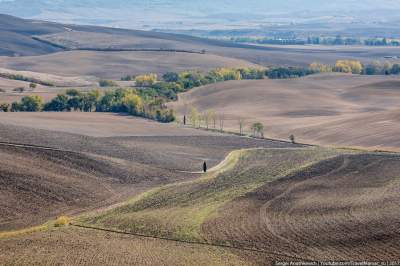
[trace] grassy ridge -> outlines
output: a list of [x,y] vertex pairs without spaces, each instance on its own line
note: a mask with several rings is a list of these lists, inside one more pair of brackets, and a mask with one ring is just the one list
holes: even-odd
[[99,215],[81,217],[80,222],[101,227],[149,235],[192,241],[206,241],[201,233],[201,225],[208,219],[218,214],[218,209],[225,204],[259,187],[268,182],[303,168],[318,161],[337,155],[338,151],[330,149],[316,148],[309,148],[305,149],[264,149],[244,150],[232,152],[220,167],[216,170],[206,174],[198,180],[165,186],[143,194],[122,206]]

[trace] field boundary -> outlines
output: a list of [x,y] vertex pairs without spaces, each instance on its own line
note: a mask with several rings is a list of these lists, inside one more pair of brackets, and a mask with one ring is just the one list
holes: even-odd
[[288,144],[297,145],[305,147],[319,147],[320,145],[311,144],[298,142],[293,142],[281,139],[276,139],[265,137],[258,137],[247,134],[241,134],[237,132],[231,131],[222,130],[214,128],[207,128],[209,129],[202,127],[194,127],[191,125],[186,124],[188,125],[181,125],[185,128],[198,129],[196,130],[208,131],[216,133],[231,135],[243,138],[246,138],[258,140],[265,140],[273,142],[283,143]]
[[231,245],[220,244],[203,242],[199,241],[193,241],[183,240],[171,238],[155,236],[142,234],[123,231],[111,229],[102,228],[98,227],[74,223],[70,223],[70,225],[76,227],[80,228],[100,231],[119,234],[125,235],[129,235],[138,237],[154,239],[169,241],[188,244],[200,245],[214,247],[226,248],[239,250],[244,251],[248,251],[267,254],[287,257],[293,259],[304,261],[312,261],[310,260],[295,256],[268,251],[260,249],[253,248],[239,247]]
[[52,147],[43,146],[30,144],[16,143],[8,142],[4,142],[0,141],[0,146],[18,147],[21,148],[29,148],[45,150],[63,152],[76,153],[80,153],[78,152],[77,152],[69,150],[64,150]]

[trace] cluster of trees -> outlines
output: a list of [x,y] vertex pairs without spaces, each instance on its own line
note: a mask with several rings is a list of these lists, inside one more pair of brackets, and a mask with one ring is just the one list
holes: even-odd
[[173,72],[168,72],[163,75],[161,81],[157,80],[157,74],[152,74],[142,75],[135,78],[137,89],[140,95],[145,99],[157,97],[160,97],[168,101],[173,101],[177,100],[177,94],[191,89],[195,87],[231,80],[250,80],[263,79],[266,77],[273,79],[278,79],[293,78],[308,75],[313,73],[307,68],[281,67],[264,69],[254,68],[218,68],[205,73],[198,71],[187,71],[179,73]]
[[258,37],[231,37],[230,40],[234,42],[243,43],[271,44],[280,45],[304,45],[308,44],[317,45],[355,45],[378,46],[400,46],[400,41],[395,39],[379,38],[369,38],[369,39],[350,37],[344,37],[339,35],[335,36],[310,36],[306,38],[299,38],[292,34],[287,35],[289,36]]
[[107,91],[103,93],[99,90],[95,90],[88,92],[81,92],[75,89],[69,89],[63,94],[59,94],[49,102],[44,103],[43,98],[39,96],[26,96],[22,98],[20,102],[15,102],[10,106],[6,104],[1,105],[2,111],[23,112],[34,112],[45,111],[62,112],[66,111],[97,112],[105,112],[124,113],[156,120],[160,122],[171,122],[175,120],[175,115],[173,111],[167,108],[164,101],[160,99],[156,99],[145,101],[135,89],[118,89]]
[[369,75],[400,75],[400,64],[394,64],[390,62],[382,62],[378,61],[366,64],[362,64],[360,61],[354,60],[338,60],[335,65],[330,65],[318,63],[312,63],[309,67],[310,71],[314,73],[338,72]]
[[315,73],[308,68],[287,67],[279,67],[277,68],[271,68],[267,70],[266,71],[266,75],[271,79],[281,79],[294,78],[301,77]]
[[389,40],[386,38],[374,38],[370,39],[364,40],[364,44],[368,46],[400,46],[400,41],[396,40]]
[[308,37],[307,40],[307,44],[322,45],[361,45],[362,41],[358,38],[347,37],[343,37],[338,35],[339,36],[331,37]]
[[252,37],[233,37],[229,40],[236,42],[241,43],[252,43],[263,44],[284,45],[305,45],[306,42],[293,36],[277,36],[272,38],[270,37],[265,37],[261,38],[261,37],[256,38]]
[[135,80],[136,86],[143,87],[149,87],[157,83],[158,79],[158,78],[157,74],[151,73],[152,74],[141,75],[136,77]]
[[145,99],[150,99],[159,97],[167,101],[173,101],[177,100],[177,94],[191,89],[197,87],[209,84],[230,80],[255,79],[263,79],[266,75],[265,69],[249,68],[219,68],[208,72],[207,74],[199,71],[187,71],[179,73],[173,72],[165,73],[159,81],[157,74],[148,74],[135,77],[135,81],[138,93]]
[[360,61],[354,60],[338,60],[335,65],[334,67],[334,71],[337,72],[347,73],[360,74],[363,72],[363,65]]
[[13,102],[10,107],[10,105],[6,103],[1,105],[1,107],[2,111],[7,112],[9,111],[14,112],[22,111],[25,112],[34,112],[43,110],[44,102],[43,98],[37,95],[32,95],[34,96],[26,96],[22,98],[20,102]]
[[377,61],[365,65],[364,68],[364,74],[369,75],[399,75],[400,73],[400,64],[395,64],[388,62],[381,62]]
[[99,86],[102,87],[118,87],[118,84],[115,82],[111,80],[100,80],[99,82]]
[[231,37],[230,40],[234,42],[243,43],[271,44],[280,45],[304,45],[308,44],[317,45],[355,45],[378,46],[400,46],[400,41],[395,39],[379,38],[371,38],[367,39],[363,38],[348,37],[344,37],[339,35],[335,36],[310,36],[306,38],[298,37],[293,34],[288,34],[287,36],[283,36],[259,37]]
[[393,40],[389,40],[386,38],[373,38],[365,39],[350,37],[343,37],[339,35],[335,37],[308,37],[306,44],[327,45],[355,45],[378,46],[400,46],[400,42],[397,40],[391,39]]
[[0,104],[0,111],[4,112],[8,112],[10,108],[10,105],[7,103],[2,103],[4,104]]

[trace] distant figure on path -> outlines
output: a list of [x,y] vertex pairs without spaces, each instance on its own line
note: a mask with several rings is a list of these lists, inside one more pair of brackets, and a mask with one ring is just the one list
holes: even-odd
[[203,170],[205,174],[207,171],[207,165],[205,161],[203,164]]
[[185,114],[184,118],[183,122],[184,120],[184,125],[186,125],[186,116]]

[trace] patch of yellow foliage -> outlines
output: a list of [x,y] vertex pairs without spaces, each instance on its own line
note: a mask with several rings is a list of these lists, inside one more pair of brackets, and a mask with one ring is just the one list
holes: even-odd
[[58,217],[54,224],[55,227],[60,227],[65,226],[70,224],[71,220],[69,217],[65,216],[62,216]]

